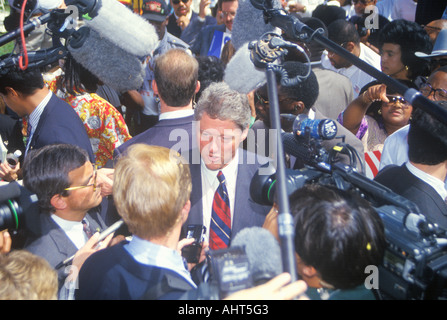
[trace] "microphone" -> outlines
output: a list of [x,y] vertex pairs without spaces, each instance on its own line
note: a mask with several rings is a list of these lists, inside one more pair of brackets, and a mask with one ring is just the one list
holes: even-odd
[[98,32],[85,26],[79,29],[70,40],[68,44],[68,49],[75,60],[99,78],[104,84],[108,85],[120,93],[131,90],[138,90],[141,86],[143,82],[145,74],[144,66],[141,60],[136,56],[127,52],[101,36]]
[[[265,84],[267,80],[266,77],[265,70],[256,68],[251,59],[251,51],[249,48],[249,43],[247,42],[240,48],[236,52],[227,65],[224,74],[224,82],[228,84],[231,89],[243,94],[247,94]],[[244,72],[240,71],[244,70]]]
[[[280,30],[265,22],[262,11],[254,8],[250,0],[239,0],[238,8],[233,23],[231,38],[231,42],[236,50],[242,47],[245,43],[259,39],[264,34],[268,32],[275,32],[280,36]],[[281,5],[279,1],[273,0],[273,7],[280,9]]]
[[298,135],[302,135],[305,133],[305,129],[308,128],[310,129],[310,134],[311,138],[323,140],[330,140],[336,137],[337,131],[337,126],[334,120],[330,119],[314,119],[316,120],[309,119],[307,115],[303,114],[299,114],[295,119],[293,125],[293,130],[294,134]]
[[235,237],[232,240],[230,247],[244,247],[249,263],[249,268],[252,276],[253,282],[255,286],[262,284],[282,273],[282,262],[280,245],[270,231],[260,227],[249,227],[251,228],[246,228],[237,233]]
[[158,45],[159,39],[154,26],[142,17],[132,11],[117,0],[67,0],[66,5],[75,5],[82,14],[89,14],[87,19],[84,15],[85,21],[85,25],[99,33],[120,48],[136,56],[141,57],[149,55]]

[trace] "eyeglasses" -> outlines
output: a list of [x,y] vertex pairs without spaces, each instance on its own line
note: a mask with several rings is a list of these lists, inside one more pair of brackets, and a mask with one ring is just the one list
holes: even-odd
[[95,165],[94,168],[93,179],[93,183],[91,184],[86,185],[82,186],[69,187],[64,189],[66,191],[76,190],[85,188],[93,186],[93,190],[94,192],[96,191],[97,183],[97,165]]
[[433,91],[433,98],[436,102],[437,101],[447,100],[447,90],[442,89],[438,88],[434,88],[428,83],[422,84],[419,90],[425,97],[431,96],[430,95]]
[[411,104],[407,101],[401,96],[398,96],[386,95],[389,101],[389,105],[390,104],[398,102],[402,105],[402,108],[408,108]]
[[426,29],[426,31],[430,30],[431,31],[440,31],[441,29],[442,28],[431,26],[425,25],[421,25],[422,28]]
[[230,12],[222,11],[223,16],[225,17],[229,17],[234,18],[236,14],[235,12]]
[[431,59],[430,62],[432,68],[435,67],[439,66],[442,67],[447,65],[447,59]]
[[191,0],[172,0],[172,2],[174,5],[178,5],[180,2],[180,1],[184,3],[185,4],[189,2]]
[[265,106],[265,105],[269,104],[269,101],[260,96],[261,95],[257,92],[256,91],[255,96],[260,103]]

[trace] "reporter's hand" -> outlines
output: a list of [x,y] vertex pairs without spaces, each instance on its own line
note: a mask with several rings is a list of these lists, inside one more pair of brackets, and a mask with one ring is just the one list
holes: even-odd
[[5,163],[0,163],[0,179],[10,182],[18,179],[18,172],[20,168],[20,163],[17,163],[16,167],[13,169],[10,167],[8,163],[4,162]]
[[97,185],[100,186],[101,190],[101,195],[102,197],[111,195],[113,190],[113,185],[114,169],[110,168],[100,168],[102,169],[98,169],[97,176]]
[[295,299],[302,300],[309,300],[305,294],[308,285],[302,280],[300,280],[290,283],[291,277],[289,273],[282,273],[266,283],[252,288],[242,290],[230,295],[223,300],[291,300]]
[[5,254],[11,251],[12,240],[8,230],[2,230],[4,231],[0,231],[0,254]]
[[100,232],[96,232],[86,243],[84,246],[77,251],[73,259],[72,265],[77,267],[78,270],[80,270],[83,264],[88,257],[94,253],[105,248],[109,246],[114,234],[111,234],[102,241],[98,243]]

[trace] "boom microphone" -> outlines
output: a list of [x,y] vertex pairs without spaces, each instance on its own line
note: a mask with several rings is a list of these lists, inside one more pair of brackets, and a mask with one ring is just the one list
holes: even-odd
[[131,90],[138,90],[142,85],[145,74],[143,63],[138,57],[127,52],[104,38],[94,30],[84,26],[79,29],[76,36],[71,38],[68,44],[68,49],[75,60],[99,78],[104,84],[108,85],[114,89],[119,93]]
[[270,231],[260,227],[252,227],[241,230],[232,240],[231,247],[245,247],[245,251],[248,258],[251,275],[255,286],[262,284],[282,273],[281,254],[280,245]]
[[[249,0],[239,0],[238,8],[233,23],[231,39],[232,44],[236,50],[242,47],[247,42],[257,40],[264,34],[268,32],[275,32],[280,34],[279,30],[264,21],[263,12],[255,9]],[[282,7],[278,0],[273,0],[273,7],[279,9]]]
[[159,39],[154,26],[142,17],[132,11],[117,0],[69,0],[64,2],[68,5],[76,5],[82,14],[88,14],[90,19],[86,19],[85,24],[97,32],[122,49],[136,56],[141,57],[146,56],[152,52],[158,44]]
[[228,84],[231,89],[243,94],[247,94],[265,84],[267,80],[266,77],[265,70],[259,69],[255,67],[250,57],[252,51],[248,48],[249,44],[248,42],[236,51],[236,52],[227,65],[225,71],[224,78],[224,82]]

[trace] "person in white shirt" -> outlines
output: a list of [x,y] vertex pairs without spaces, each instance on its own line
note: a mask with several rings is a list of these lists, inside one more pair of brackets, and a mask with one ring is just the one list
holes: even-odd
[[[360,37],[353,23],[341,19],[333,22],[328,26],[328,38],[353,54],[353,55],[366,62],[380,71],[380,56],[372,50],[360,42]],[[324,51],[321,61],[324,68],[333,70],[340,74],[344,75],[351,79],[355,99],[359,94],[361,89],[367,84],[375,80],[375,78],[357,67],[352,62],[347,60],[335,53],[330,51]]]
[[[408,160],[408,143],[407,138],[410,124],[404,127],[403,127],[386,138],[383,149],[380,161],[379,170],[381,170],[389,164],[401,165]],[[447,65],[437,70],[428,78],[427,83],[423,85],[420,89],[424,96],[433,101],[447,100]]]
[[[443,229],[447,229],[447,191],[444,184],[447,176],[447,126],[441,121],[432,116],[420,108],[416,108],[413,114],[414,122],[409,126],[408,141],[409,148],[408,155],[409,160],[400,166],[392,165],[385,168],[378,173],[374,180],[382,184],[398,194],[413,202],[418,206],[420,213],[426,216],[428,221],[437,224]],[[447,101],[440,101],[436,103],[445,110],[447,109]]]

